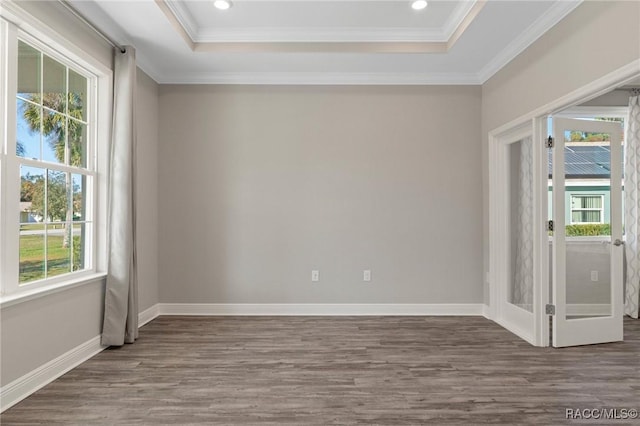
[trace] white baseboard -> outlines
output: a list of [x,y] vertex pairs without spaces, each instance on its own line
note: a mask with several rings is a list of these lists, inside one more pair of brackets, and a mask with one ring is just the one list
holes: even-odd
[[4,411],[35,392],[72,369],[94,356],[106,348],[100,344],[101,336],[97,336],[37,368],[19,378],[4,386],[0,390],[0,413]]
[[497,319],[493,321],[510,332],[514,334],[534,346],[537,346],[535,336],[532,334],[534,330],[529,330],[521,328],[514,324],[506,322],[500,319]]
[[138,316],[138,326],[141,327],[148,323],[154,319],[159,316],[159,304],[155,304],[144,311],[140,312]]
[[[0,413],[4,411],[53,381],[67,372],[101,352],[101,351],[107,347],[100,344],[101,336],[97,336],[76,347],[4,386],[0,390]],[[139,328],[156,318],[159,314],[159,304],[156,304],[144,311],[139,313]]]
[[231,315],[246,316],[255,316],[259,315],[270,316],[355,316],[361,315],[430,316],[482,316],[484,304],[211,304],[189,303],[160,303],[159,308],[159,315],[182,315],[225,316]]
[[[160,315],[187,315],[220,316],[230,315],[251,316],[261,315],[270,316],[316,315],[321,316],[397,315],[418,316],[484,316],[487,305],[479,304],[188,304],[161,303],[152,306],[139,314],[139,326],[143,326]],[[105,349],[100,343],[101,336],[97,336],[0,388],[0,412],[4,411]]]
[[488,319],[492,319],[492,313],[490,308],[487,304],[483,304],[482,307],[482,316],[483,316]]

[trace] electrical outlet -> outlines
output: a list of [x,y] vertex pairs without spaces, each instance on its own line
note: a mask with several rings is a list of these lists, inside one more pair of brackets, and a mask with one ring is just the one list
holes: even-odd
[[590,272],[591,281],[593,282],[597,282],[599,278],[598,277],[598,271],[596,270]]
[[371,270],[364,270],[363,273],[363,281],[368,282],[372,281],[371,280]]
[[318,282],[319,280],[319,270],[312,270],[311,273],[311,281],[314,282]]

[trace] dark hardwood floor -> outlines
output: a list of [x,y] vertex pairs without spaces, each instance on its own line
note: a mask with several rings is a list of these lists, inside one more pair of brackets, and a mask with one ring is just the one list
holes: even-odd
[[[136,344],[106,350],[2,414],[2,425],[23,424],[236,424],[305,425],[354,424],[407,425],[430,424],[578,424],[565,419],[566,408],[640,408],[640,321],[625,320],[625,342],[563,349],[533,347],[490,321],[479,317],[160,317],[142,328]],[[596,424],[639,424],[640,420],[596,421]]]

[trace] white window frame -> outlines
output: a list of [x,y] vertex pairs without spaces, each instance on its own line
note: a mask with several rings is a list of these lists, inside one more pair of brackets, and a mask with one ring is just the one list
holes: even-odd
[[[595,224],[604,224],[604,194],[581,194],[569,193],[570,221],[570,225]],[[600,211],[600,222],[577,222],[573,221],[573,212],[577,212],[580,211]],[[601,208],[573,208],[573,197],[577,198],[592,197],[599,197]]]
[[[108,160],[111,126],[112,92],[112,70],[98,60],[19,8],[9,6],[0,9],[0,30],[2,34],[0,45],[0,133],[0,189],[1,193],[0,218],[0,306],[8,305],[50,293],[92,282],[106,275],[107,261],[107,204]],[[91,263],[89,268],[45,279],[19,285],[19,193],[20,189],[19,168],[20,161],[15,155],[16,128],[17,52],[18,38],[88,78],[88,135],[88,145],[92,145],[87,154],[87,161],[93,161],[92,182],[88,202],[93,212],[91,231],[88,237],[91,253]]]

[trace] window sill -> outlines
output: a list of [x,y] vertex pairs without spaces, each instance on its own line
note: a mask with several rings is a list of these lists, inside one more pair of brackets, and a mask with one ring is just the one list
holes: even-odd
[[99,272],[72,278],[61,283],[52,284],[48,286],[39,287],[31,290],[24,291],[14,294],[4,296],[0,296],[0,309],[4,308],[25,302],[49,295],[77,287],[104,279],[107,274],[103,272]]

